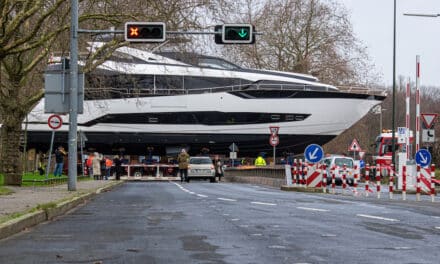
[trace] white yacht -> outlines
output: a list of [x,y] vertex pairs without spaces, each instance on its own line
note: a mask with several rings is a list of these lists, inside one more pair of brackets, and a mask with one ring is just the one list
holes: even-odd
[[[189,148],[191,154],[199,153],[202,148],[207,148],[212,153],[228,154],[230,144],[235,143],[239,149],[239,156],[254,155],[262,151],[271,152],[273,147],[269,144],[270,126],[279,126],[279,142],[277,153],[285,152],[302,153],[305,147],[311,143],[324,144],[350,127],[365,115],[385,98],[385,94],[375,94],[365,90],[354,92],[343,91],[333,86],[321,83],[313,76],[301,74],[275,71],[248,69],[240,67],[221,58],[190,53],[177,53],[173,52],[153,53],[129,47],[121,47],[105,62],[85,77],[85,90],[84,113],[78,116],[78,129],[87,136],[86,148],[92,148],[105,153],[115,153],[123,150],[128,154],[146,154],[148,148],[157,153],[171,153],[184,146]],[[28,147],[45,148],[49,145],[51,131],[47,123],[50,113],[44,113],[44,99],[27,116]],[[63,115],[63,125],[56,133],[56,144],[67,144],[68,121],[68,115]]]

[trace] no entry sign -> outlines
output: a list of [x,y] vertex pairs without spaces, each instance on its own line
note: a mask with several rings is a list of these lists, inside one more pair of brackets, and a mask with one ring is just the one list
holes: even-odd
[[60,128],[62,125],[62,118],[58,115],[50,115],[48,119],[48,124],[50,128],[55,130]]

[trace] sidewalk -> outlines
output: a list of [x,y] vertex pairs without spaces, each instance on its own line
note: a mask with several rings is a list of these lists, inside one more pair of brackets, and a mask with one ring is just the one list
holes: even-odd
[[[102,191],[123,183],[123,181],[102,181],[89,180],[85,181],[78,181],[76,186],[78,191],[67,191],[67,183],[49,187],[17,187],[7,186],[15,193],[8,195],[0,195],[0,239],[18,232],[23,229],[53,218],[64,213],[87,200],[92,196]],[[7,218],[14,214],[23,214],[12,219]],[[36,210],[32,210],[39,206],[44,209]],[[43,208],[46,204],[46,209]]]

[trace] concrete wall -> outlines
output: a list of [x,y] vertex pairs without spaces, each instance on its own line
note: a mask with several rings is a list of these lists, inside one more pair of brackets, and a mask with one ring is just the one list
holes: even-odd
[[225,181],[235,182],[265,185],[278,188],[286,184],[285,175],[285,170],[283,166],[277,166],[275,167],[260,167],[258,168],[254,167],[250,167],[242,168],[244,167],[234,168],[229,168],[225,170]]

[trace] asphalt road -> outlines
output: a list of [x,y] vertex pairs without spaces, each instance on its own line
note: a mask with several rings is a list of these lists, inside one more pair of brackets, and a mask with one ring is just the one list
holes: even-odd
[[0,263],[440,263],[440,208],[437,203],[423,202],[375,200],[367,198],[287,192],[259,186],[228,183],[213,183],[192,181],[184,184],[169,182],[127,183],[111,191],[97,196],[94,200],[69,214],[47,223],[0,241]]

